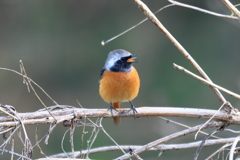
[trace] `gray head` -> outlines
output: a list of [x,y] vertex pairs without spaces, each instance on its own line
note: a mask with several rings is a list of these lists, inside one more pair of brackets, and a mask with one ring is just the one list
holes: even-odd
[[121,49],[116,49],[118,50],[111,51],[108,56],[106,61],[105,62],[104,68],[109,71],[116,72],[130,72],[132,68],[132,62],[134,62],[134,57],[135,59],[137,55],[133,55],[129,52],[125,50]]

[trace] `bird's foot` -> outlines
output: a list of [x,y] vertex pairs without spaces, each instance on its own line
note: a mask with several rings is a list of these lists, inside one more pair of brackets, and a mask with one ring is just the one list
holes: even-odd
[[108,111],[110,110],[112,117],[113,115],[113,114],[112,110],[116,110],[114,111],[119,112],[116,108],[112,107],[112,105],[108,108],[107,112]]
[[131,105],[131,107],[128,111],[128,112],[133,111],[134,117],[135,120],[136,118],[136,114],[138,114],[137,110],[136,109],[132,103],[133,102],[129,101]]

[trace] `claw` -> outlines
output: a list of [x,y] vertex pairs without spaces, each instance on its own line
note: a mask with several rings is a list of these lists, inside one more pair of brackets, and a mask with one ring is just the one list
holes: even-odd
[[136,109],[132,103],[133,102],[129,101],[131,105],[131,107],[128,111],[129,113],[132,109],[134,115],[134,119],[136,119],[136,114],[138,114],[138,113]]
[[112,110],[116,110],[114,111],[119,112],[116,108],[112,107],[112,103],[110,103],[110,106],[107,111],[111,110],[110,111],[112,116],[113,116],[113,114]]

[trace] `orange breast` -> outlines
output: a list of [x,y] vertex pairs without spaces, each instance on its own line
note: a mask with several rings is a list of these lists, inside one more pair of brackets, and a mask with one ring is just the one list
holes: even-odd
[[127,73],[123,72],[115,72],[105,71],[100,82],[100,87],[99,91],[101,96],[105,101],[109,103],[112,102],[117,102],[130,101],[134,99],[138,94],[140,85],[140,80],[137,72],[135,68],[133,67],[131,71]]

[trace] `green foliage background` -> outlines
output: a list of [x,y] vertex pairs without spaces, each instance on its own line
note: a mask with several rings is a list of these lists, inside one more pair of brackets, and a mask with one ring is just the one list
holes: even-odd
[[[161,32],[149,21],[111,42],[105,46],[101,46],[101,41],[106,40],[127,29],[145,18],[143,14],[133,2],[128,0],[104,0],[100,1],[92,0],[83,1],[49,0],[22,1],[4,0],[0,2],[0,67],[10,68],[19,71],[19,60],[23,60],[28,76],[36,82],[59,104],[66,104],[78,107],[77,98],[84,108],[106,108],[110,106],[102,100],[98,93],[98,83],[101,69],[109,52],[115,49],[125,49],[134,54],[139,54],[139,63],[135,64],[141,78],[141,87],[139,95],[133,102],[136,107],[147,106],[162,106],[218,109],[221,104],[218,99],[207,85],[203,84],[182,72],[173,68],[173,63],[179,64],[196,73],[190,64]],[[185,8],[174,6],[163,10],[156,15],[162,23],[185,48],[206,72],[215,83],[235,92],[239,93],[240,85],[239,63],[240,57],[240,37],[240,21],[221,18]],[[136,118],[124,118],[120,126],[116,127],[110,118],[103,119],[103,126],[112,137],[121,145],[142,145],[175,132],[182,130],[183,128],[156,118]],[[0,70],[0,103],[14,106],[18,112],[33,112],[43,107],[32,92],[28,93],[21,77],[10,72]],[[44,152],[48,155],[62,152],[60,145],[65,129],[60,124],[51,135],[48,145],[41,143]],[[231,15],[231,13],[220,0],[202,1],[183,0],[182,2],[224,14]],[[195,149],[190,150],[168,151],[164,152],[160,159],[185,159],[192,159]],[[90,155],[91,159],[111,159],[121,155],[121,151]],[[104,133],[100,132],[93,147],[113,145]],[[168,1],[145,0],[145,2],[153,12],[166,5]],[[188,125],[193,126],[204,122],[206,120],[183,118],[171,118]],[[75,133],[75,149],[78,150],[81,143],[81,134],[82,128],[78,127]],[[202,159],[216,150],[218,146],[204,148],[198,159]],[[139,155],[145,159],[157,159],[158,152],[147,152]],[[194,141],[192,134],[169,143],[183,143]],[[238,108],[239,100],[224,94],[234,107]],[[27,130],[33,143],[34,139],[35,126],[28,126]],[[48,130],[47,125],[41,125],[39,129],[39,137],[43,136]],[[37,89],[44,102],[49,106],[54,104]],[[69,135],[64,143],[65,150],[70,151]],[[88,132],[85,137],[84,147],[86,150],[86,142],[91,134],[91,128],[87,128]],[[21,153],[22,144],[16,140],[16,152]],[[223,137],[237,136],[224,132],[217,135]],[[38,150],[34,149],[34,159],[40,157]],[[0,157],[9,159],[9,153],[5,153]],[[204,136],[200,135],[197,140],[201,140]],[[130,107],[127,102],[123,107]],[[233,4],[240,3],[232,0]]]

